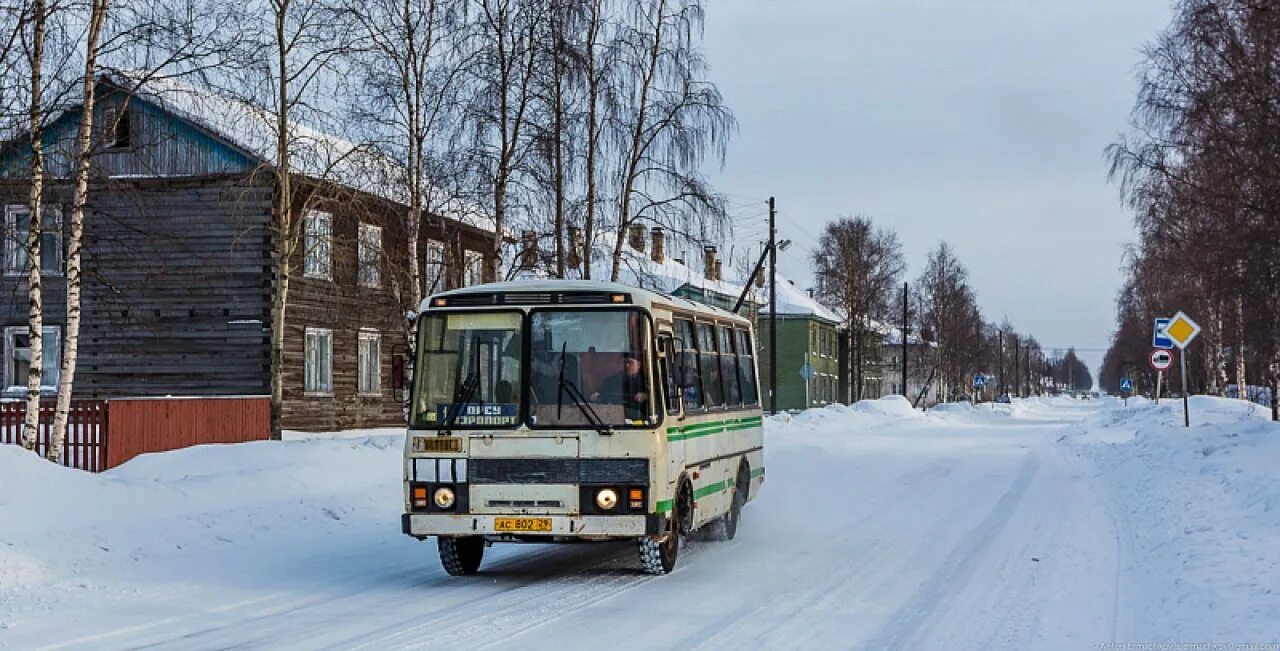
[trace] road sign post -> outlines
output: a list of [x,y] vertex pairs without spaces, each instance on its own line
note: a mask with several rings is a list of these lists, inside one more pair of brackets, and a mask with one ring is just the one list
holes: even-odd
[[1189,402],[1187,386],[1186,349],[1197,336],[1202,328],[1180,310],[1175,316],[1170,319],[1165,332],[1175,345],[1181,350],[1180,365],[1182,380],[1182,394],[1184,406],[1184,426],[1189,428]]
[[1164,372],[1172,366],[1172,353],[1168,350],[1157,348],[1150,355],[1149,359],[1151,367],[1157,371],[1157,380],[1154,398],[1157,405],[1159,404],[1159,400]]

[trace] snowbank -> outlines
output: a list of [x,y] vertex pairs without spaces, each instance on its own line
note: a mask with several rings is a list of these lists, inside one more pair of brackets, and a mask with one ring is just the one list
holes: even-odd
[[1280,491],[1276,468],[1280,467],[1280,428],[1263,408],[1239,401],[1195,396],[1190,401],[1192,427],[1182,427],[1182,401],[1168,400],[1157,406],[1143,399],[1131,399],[1126,408],[1117,399],[1063,436],[1066,447],[1091,462],[1120,530],[1122,566],[1128,577],[1120,592],[1125,602],[1143,604],[1134,614],[1129,640],[1272,640],[1280,614]]
[[191,549],[239,545],[267,536],[308,537],[330,533],[349,517],[378,517],[394,523],[400,510],[402,436],[200,446],[171,452],[141,456],[116,469],[97,475],[68,469],[46,462],[17,446],[0,446],[0,603],[19,599],[24,585],[51,584],[91,574],[94,568],[135,564],[172,557]]

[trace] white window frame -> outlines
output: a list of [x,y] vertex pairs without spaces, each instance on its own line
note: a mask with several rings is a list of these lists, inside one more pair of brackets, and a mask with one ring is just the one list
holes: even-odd
[[427,239],[425,244],[424,259],[424,287],[427,294],[443,291],[446,289],[445,282],[445,242]]
[[[42,364],[46,370],[52,370],[52,378],[45,378],[42,372],[41,393],[55,393],[60,377],[61,335],[61,326],[44,326],[42,330]],[[14,368],[15,336],[28,332],[29,328],[25,326],[8,326],[4,328],[4,373],[5,387],[4,392],[11,395],[15,393],[26,394],[27,378],[14,378]]]
[[304,277],[328,280],[332,280],[332,215],[326,212],[316,211],[309,211],[304,218]]
[[[128,139],[130,126],[129,121],[131,117],[128,113],[129,109],[125,107],[105,107],[102,113],[102,118],[97,126],[99,133],[99,141],[102,148],[107,150],[116,149],[126,149],[129,145]],[[126,133],[126,143],[122,145],[120,141],[120,123],[122,119]]]
[[[358,332],[357,365],[357,390],[359,395],[370,396],[381,396],[381,334],[375,329],[363,328]],[[366,344],[372,347],[372,356],[366,351]]]
[[[304,344],[304,394],[312,396],[333,396],[333,333],[331,329],[307,327],[305,331]],[[321,351],[327,357],[327,363],[323,367],[317,368]],[[322,348],[320,341],[324,342]]]
[[482,252],[466,249],[463,255],[463,262],[462,287],[468,287],[483,284],[483,272],[484,258]]
[[[19,215],[30,215],[29,207],[23,204],[5,205],[3,264],[5,276],[25,276],[28,272],[28,252],[25,247],[29,230],[24,232],[21,238],[16,237],[17,233],[16,221]],[[41,272],[43,276],[60,276],[64,275],[65,257],[61,208],[57,206],[45,206],[41,239],[42,259],[48,249],[57,250],[56,267],[47,269],[42,263]],[[15,267],[15,261],[21,254],[21,263]]]
[[381,286],[380,269],[380,261],[382,253],[382,227],[361,222],[359,226],[358,235],[358,282],[362,287],[377,288]]

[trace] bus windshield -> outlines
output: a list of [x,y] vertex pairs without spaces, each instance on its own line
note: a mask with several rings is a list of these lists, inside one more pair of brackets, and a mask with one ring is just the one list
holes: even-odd
[[522,340],[522,312],[511,311],[434,314],[425,314],[420,325],[418,360],[411,422],[414,427],[439,429],[462,428],[511,428],[519,424],[520,415]]
[[646,426],[657,423],[652,390],[649,348],[650,334],[648,321],[640,310],[540,310],[530,313],[530,357],[529,392],[530,424],[536,427],[587,426]]

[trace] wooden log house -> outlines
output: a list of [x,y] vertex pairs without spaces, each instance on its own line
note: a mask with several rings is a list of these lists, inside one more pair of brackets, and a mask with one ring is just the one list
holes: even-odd
[[[183,84],[103,77],[99,80],[92,179],[85,225],[83,319],[74,397],[89,399],[149,396],[269,395],[273,252],[284,236],[273,217],[273,136],[264,120],[229,99]],[[407,299],[406,190],[375,180],[387,161],[336,138],[301,127],[295,136],[310,147],[292,161],[297,246],[286,300],[283,428],[318,431],[403,424],[401,371],[407,348],[405,314],[417,307]],[[0,255],[0,345],[4,398],[24,397],[28,362],[26,252],[29,182],[29,146],[23,138],[0,146],[0,205],[3,209],[4,245]],[[54,391],[65,310],[65,240],[71,200],[70,153],[80,111],[74,106],[52,121],[44,139],[48,153],[44,247],[45,390]],[[484,281],[493,234],[489,221],[461,209],[424,220],[418,253],[426,268],[428,286],[440,290]]]

